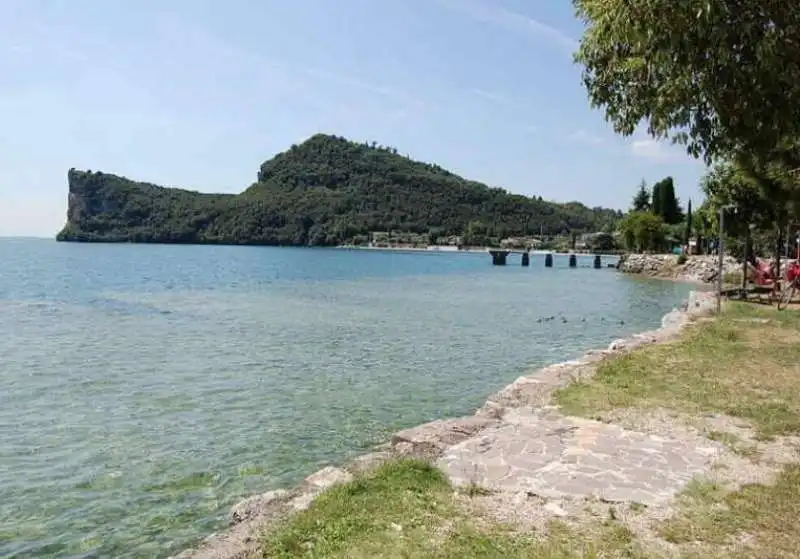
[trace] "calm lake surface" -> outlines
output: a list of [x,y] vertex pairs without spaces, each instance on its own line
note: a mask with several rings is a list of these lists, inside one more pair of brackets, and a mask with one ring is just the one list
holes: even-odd
[[241,497],[292,484],[318,469],[364,452],[396,430],[438,418],[470,414],[491,394],[530,369],[570,358],[624,335],[659,326],[661,316],[679,304],[691,288],[677,283],[634,280],[607,269],[593,270],[590,259],[580,260],[578,269],[567,269],[566,257],[556,257],[556,269],[545,269],[542,256],[533,256],[530,269],[519,267],[519,256],[509,256],[509,267],[491,267],[489,255],[231,247],[60,244],[48,240],[0,239],[0,557],[167,557],[226,525],[229,507]]

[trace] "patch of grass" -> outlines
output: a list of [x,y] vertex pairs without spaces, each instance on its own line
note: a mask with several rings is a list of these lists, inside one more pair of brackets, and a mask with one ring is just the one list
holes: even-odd
[[416,460],[389,461],[370,473],[361,475],[349,483],[337,486],[324,493],[305,511],[298,513],[265,537],[262,548],[264,557],[277,558],[423,558],[444,559],[481,558],[558,558],[619,557],[644,558],[630,531],[614,522],[601,523],[591,530],[577,532],[560,523],[553,523],[546,536],[517,532],[506,526],[471,516],[461,509],[445,474],[428,463]]
[[732,451],[743,456],[753,456],[757,451],[755,446],[746,444],[740,437],[733,433],[721,431],[710,431],[706,436],[711,440],[720,442],[728,447]]
[[644,504],[637,502],[631,502],[630,505],[630,511],[638,513],[638,512],[642,512],[648,508]]
[[492,495],[493,491],[476,483],[473,482],[459,489],[464,494],[470,497],[476,497]]
[[555,397],[565,413],[587,417],[617,408],[669,408],[689,413],[716,412],[748,420],[756,427],[758,437],[764,438],[800,432],[800,313],[792,311],[779,312],[773,308],[731,302],[727,304],[722,317],[714,321],[700,322],[688,328],[677,342],[651,346],[602,362],[597,373],[591,380],[574,384],[556,392]]
[[287,524],[268,538],[265,547],[267,557],[334,557],[345,551],[378,544],[391,545],[393,540],[401,541],[409,536],[417,537],[432,532],[441,518],[453,517],[454,512],[449,481],[443,473],[425,462],[409,460],[386,463],[369,476],[362,476],[349,483],[336,486],[316,499],[309,509],[298,514]]
[[734,272],[728,272],[723,275],[723,283],[727,285],[737,286],[741,286],[742,282],[743,275],[741,271]]
[[800,465],[791,465],[785,467],[773,485],[752,484],[734,492],[727,492],[713,484],[698,482],[692,484],[682,496],[678,515],[661,523],[658,530],[666,540],[676,544],[698,542],[711,545],[728,545],[746,539],[746,545],[740,545],[725,556],[732,557],[763,557],[782,558],[797,557],[797,544],[800,540],[800,524],[796,521],[800,513]]

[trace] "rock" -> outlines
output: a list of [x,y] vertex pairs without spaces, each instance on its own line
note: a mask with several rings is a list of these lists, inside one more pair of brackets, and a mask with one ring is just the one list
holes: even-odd
[[[719,267],[719,261],[717,256],[707,255],[689,256],[684,264],[678,264],[678,257],[674,255],[629,254],[620,259],[618,270],[626,273],[668,278],[701,283],[710,283],[716,281]],[[730,256],[726,256],[723,261],[723,274],[736,273],[740,272],[742,265]]]
[[484,417],[495,420],[501,420],[505,414],[506,410],[506,406],[503,405],[490,399],[482,407],[477,410],[475,415],[479,417]]
[[308,508],[316,497],[326,490],[338,484],[350,482],[354,476],[349,472],[339,468],[328,466],[312,474],[306,478],[303,485],[300,490],[299,494],[289,503],[290,507],[298,511],[304,510]]
[[274,490],[242,500],[232,507],[230,515],[232,524],[243,522],[263,515],[276,504],[282,502],[289,496],[289,492],[285,490]]
[[349,482],[353,479],[353,475],[346,471],[336,467],[328,466],[312,474],[305,479],[306,484],[317,491],[322,491],[331,487],[336,484]]
[[496,419],[484,416],[471,416],[462,418],[443,420],[437,420],[423,425],[398,432],[392,438],[391,442],[394,449],[404,454],[409,454],[425,456],[434,456],[440,454],[445,448],[468,438],[488,427],[497,423]]
[[677,309],[674,309],[662,317],[661,324],[662,329],[672,328],[680,325],[687,320],[686,313],[681,311]]
[[611,342],[608,347],[609,351],[618,351],[622,350],[626,348],[629,340],[622,338],[624,339],[618,339]]
[[559,517],[565,517],[569,514],[555,502],[549,502],[542,508],[547,512],[554,516]]
[[315,498],[316,498],[317,494],[312,492],[306,492],[308,493],[303,493],[291,501],[290,505],[293,509],[297,511],[302,511],[308,509]]
[[369,472],[392,457],[394,453],[389,451],[376,451],[356,457],[347,466],[348,471],[355,474]]

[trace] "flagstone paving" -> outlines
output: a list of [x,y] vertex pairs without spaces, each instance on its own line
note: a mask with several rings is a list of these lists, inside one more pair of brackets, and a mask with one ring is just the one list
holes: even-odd
[[484,430],[480,434],[449,447],[439,460],[439,465],[457,485],[475,484],[484,488],[512,492],[524,492],[548,499],[573,498],[596,498],[611,502],[633,502],[653,506],[667,503],[696,476],[707,472],[722,449],[720,445],[699,436],[695,438],[670,438],[626,430],[619,426],[585,419],[561,416],[555,412],[516,409],[507,411],[502,423]]

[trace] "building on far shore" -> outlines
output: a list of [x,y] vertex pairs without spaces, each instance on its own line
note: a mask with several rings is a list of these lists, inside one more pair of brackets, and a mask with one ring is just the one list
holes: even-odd
[[538,249],[543,243],[540,239],[529,237],[508,237],[500,241],[500,246],[501,248],[525,250],[532,249]]
[[432,251],[459,252],[459,245],[453,245],[447,244],[449,245],[432,245],[427,247],[427,250]]

